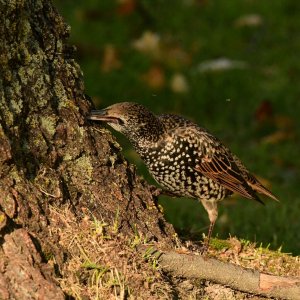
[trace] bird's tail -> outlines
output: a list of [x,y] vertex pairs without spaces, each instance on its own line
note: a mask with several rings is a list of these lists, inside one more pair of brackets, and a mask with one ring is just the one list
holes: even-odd
[[255,191],[258,193],[265,195],[271,198],[276,201],[279,201],[275,195],[269,190],[259,182],[259,180],[255,178],[255,177],[251,175],[247,181],[248,185]]

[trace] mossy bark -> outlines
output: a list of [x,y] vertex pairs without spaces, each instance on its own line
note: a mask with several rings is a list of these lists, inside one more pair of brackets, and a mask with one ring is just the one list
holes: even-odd
[[[43,299],[59,299],[65,297],[53,279],[60,276],[64,261],[68,255],[68,250],[59,244],[59,238],[51,229],[53,221],[49,213],[50,208],[69,209],[79,219],[91,215],[108,223],[117,222],[118,230],[124,234],[131,235],[138,233],[146,239],[156,241],[167,247],[174,244],[172,227],[166,223],[154,202],[146,184],[135,175],[135,169],[124,160],[114,139],[108,131],[99,127],[94,127],[86,122],[85,117],[92,105],[84,93],[82,73],[74,58],[74,49],[66,43],[70,30],[49,0],[16,0],[8,1],[0,0],[0,63],[1,67],[0,76],[0,220],[1,238],[0,261],[0,299],[35,299],[43,296]],[[19,268],[8,268],[12,261],[26,261],[25,271],[27,280],[17,280]],[[49,256],[55,263],[50,267],[47,263]],[[19,289],[13,285],[17,281]]]

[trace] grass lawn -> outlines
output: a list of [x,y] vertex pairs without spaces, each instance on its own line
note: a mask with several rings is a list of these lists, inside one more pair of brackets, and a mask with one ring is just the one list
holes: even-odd
[[[185,115],[215,134],[241,158],[247,167],[263,181],[280,198],[280,204],[265,198],[266,205],[262,206],[246,199],[233,197],[221,203],[214,235],[225,238],[229,235],[251,240],[274,249],[282,247],[284,252],[291,252],[295,255],[300,255],[300,137],[300,2],[289,0],[284,1],[238,0],[225,1],[207,0],[142,1],[134,0],[119,1],[107,0],[95,0],[77,1],[57,1],[56,6],[71,26],[71,43],[77,46],[77,58],[83,71],[87,94],[92,97],[97,107],[104,107],[112,103],[130,100],[144,104],[157,113],[171,112]],[[160,202],[164,209],[166,217],[183,236],[200,239],[202,232],[206,232],[208,223],[207,214],[198,202],[188,199],[161,198]],[[149,179],[144,167],[126,140],[118,135],[126,156],[137,165],[140,172]]]

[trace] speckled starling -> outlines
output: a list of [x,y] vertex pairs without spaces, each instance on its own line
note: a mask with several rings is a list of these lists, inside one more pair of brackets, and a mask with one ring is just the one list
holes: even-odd
[[255,192],[266,195],[277,201],[276,197],[255,178],[235,155],[216,138],[207,131],[194,123],[180,116],[168,114],[162,115],[155,115],[142,105],[129,102],[115,104],[104,109],[92,111],[88,119],[93,120],[99,120],[107,123],[116,130],[122,133],[130,140],[134,147],[145,163],[154,178],[166,191],[178,196],[195,198],[199,199],[208,213],[210,224],[205,246],[207,248],[215,222],[218,216],[217,203],[221,200],[235,192],[247,198],[262,202]]

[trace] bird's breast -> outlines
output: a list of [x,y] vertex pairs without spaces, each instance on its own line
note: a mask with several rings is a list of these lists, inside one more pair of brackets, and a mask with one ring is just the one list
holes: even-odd
[[147,166],[149,171],[158,183],[168,190],[180,196],[185,196],[197,198],[204,197],[214,199],[214,198],[218,199],[223,197],[223,188],[217,183],[208,178],[202,174],[196,171],[196,166],[200,163],[201,155],[199,148],[195,145],[191,144],[188,140],[171,139],[169,138],[158,144],[153,147],[149,147],[139,152],[142,158]]

